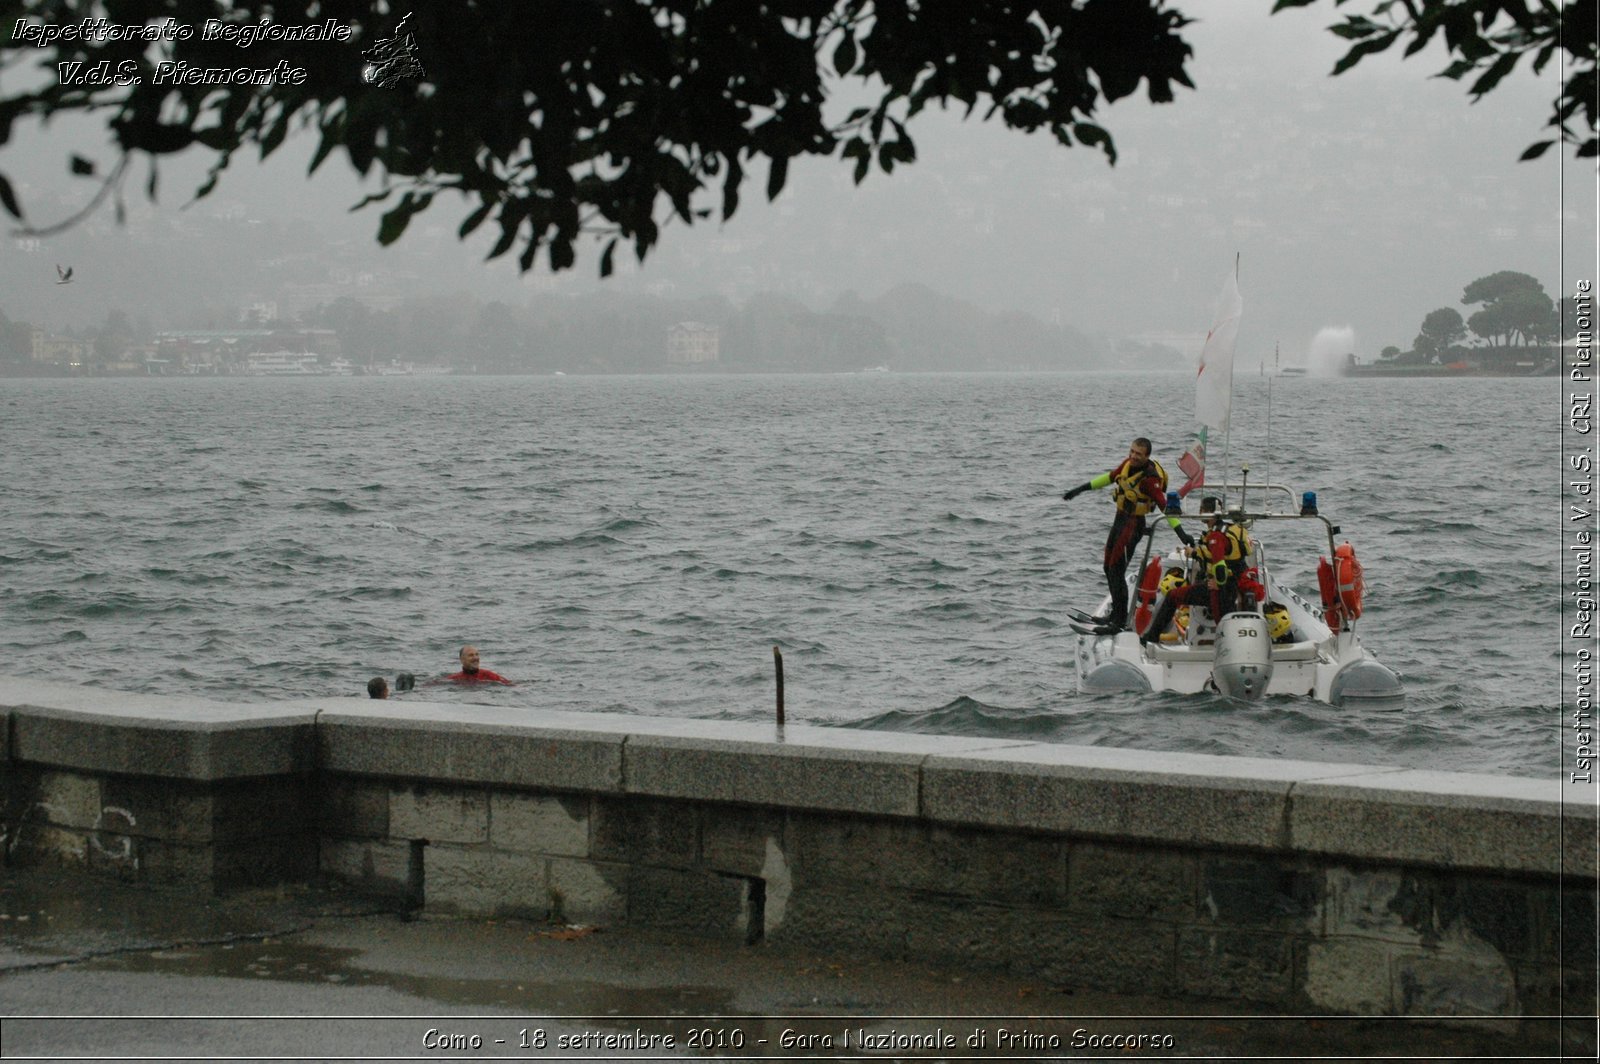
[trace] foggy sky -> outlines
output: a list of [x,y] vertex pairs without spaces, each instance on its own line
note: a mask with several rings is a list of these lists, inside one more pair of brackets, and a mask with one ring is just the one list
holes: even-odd
[[[1197,87],[1166,106],[1130,96],[1098,115],[1116,139],[1120,160],[1111,167],[1100,153],[951,114],[932,113],[911,124],[919,161],[853,186],[851,165],[835,159],[796,159],[785,192],[772,204],[764,202],[765,166],[755,165],[733,221],[664,225],[661,242],[642,268],[618,250],[619,276],[598,280],[599,246],[582,246],[577,267],[552,278],[543,258],[535,274],[518,275],[514,253],[487,265],[488,227],[463,245],[453,235],[467,209],[444,197],[414,222],[396,253],[376,246],[377,210],[347,213],[364,189],[337,152],[310,182],[303,177],[312,142],[292,143],[263,166],[241,154],[214,194],[188,211],[201,213],[241,205],[251,218],[306,218],[327,234],[349,237],[358,255],[380,266],[404,259],[430,289],[522,304],[532,292],[647,291],[680,297],[779,289],[822,310],[846,290],[871,298],[902,282],[917,282],[991,309],[1018,309],[1096,334],[1159,339],[1196,354],[1224,278],[1238,252],[1245,310],[1237,345],[1241,366],[1267,359],[1281,342],[1283,364],[1302,363],[1319,329],[1349,329],[1357,356],[1372,360],[1387,343],[1407,349],[1427,311],[1458,303],[1465,284],[1507,268],[1535,275],[1554,299],[1596,272],[1595,166],[1554,149],[1530,164],[1516,159],[1544,130],[1562,75],[1555,61],[1537,78],[1524,66],[1476,105],[1463,84],[1432,77],[1449,62],[1439,45],[1402,62],[1399,46],[1334,79],[1327,75],[1346,45],[1324,29],[1338,14],[1330,3],[1269,17],[1270,0],[1191,1],[1180,8],[1198,20],[1184,34],[1196,52],[1188,68]],[[94,323],[119,302],[116,281],[93,273],[97,242],[130,239],[109,230],[109,209],[97,221],[27,253],[12,239],[0,243],[14,277],[19,254],[38,264],[39,290],[0,292],[0,312],[48,326]],[[85,142],[83,123],[59,122],[46,132],[14,140],[0,158],[27,205],[65,187],[65,152],[105,143],[102,133]],[[157,212],[177,216],[199,179],[200,166],[164,161]],[[79,283],[55,289],[53,263],[69,251],[78,265]],[[132,213],[145,212],[142,163],[128,189]]]

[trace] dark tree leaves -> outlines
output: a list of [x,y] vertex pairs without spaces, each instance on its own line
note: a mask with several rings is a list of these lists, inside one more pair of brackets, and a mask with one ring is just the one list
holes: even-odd
[[[1353,44],[1331,72],[1339,76],[1367,56],[1387,49],[1399,39],[1411,38],[1404,55],[1414,55],[1440,35],[1456,58],[1438,76],[1456,80],[1476,74],[1467,91],[1476,99],[1495,89],[1525,55],[1532,55],[1535,74],[1559,51],[1566,51],[1568,75],[1549,122],[1579,158],[1595,157],[1600,150],[1596,132],[1600,116],[1600,85],[1595,78],[1600,41],[1597,37],[1597,4],[1592,0],[1506,0],[1372,0],[1371,15],[1349,15],[1328,29]],[[1554,142],[1547,140],[1534,143],[1519,157],[1524,161],[1540,157]],[[1276,0],[1273,11],[1309,6],[1317,0]],[[1580,110],[1586,118],[1582,128],[1573,128],[1571,121]],[[1344,7],[1348,0],[1334,0],[1335,6]]]
[[[467,204],[459,233],[498,228],[491,258],[520,247],[518,263],[531,270],[542,248],[556,271],[571,266],[584,237],[605,241],[600,270],[611,270],[616,241],[628,241],[642,260],[657,243],[662,219],[732,218],[753,163],[765,162],[767,196],[779,195],[796,156],[836,156],[862,182],[876,163],[885,173],[917,159],[910,123],[931,104],[1000,119],[1011,128],[1097,149],[1114,163],[1116,146],[1098,111],[1106,104],[1141,91],[1152,102],[1170,102],[1189,82],[1185,16],[1162,0],[857,0],[575,0],[569,3],[420,0],[399,6],[383,0],[0,0],[0,24],[66,24],[103,16],[120,25],[170,20],[196,28],[213,18],[239,25],[311,26],[329,20],[354,32],[343,42],[256,41],[248,48],[195,33],[182,40],[60,39],[43,48],[10,32],[0,48],[9,78],[0,93],[0,148],[9,143],[17,118],[100,111],[122,155],[158,157],[198,145],[213,156],[203,196],[242,148],[268,157],[302,127],[317,139],[311,170],[341,151],[353,169],[381,183],[366,203],[393,202],[379,220],[379,242],[395,241],[440,192],[456,192]],[[1339,70],[1403,40],[1409,54],[1441,34],[1455,55],[1448,76],[1473,76],[1472,93],[1490,92],[1527,52],[1536,68],[1564,49],[1570,73],[1551,123],[1580,156],[1595,154],[1595,4],[1542,0],[1366,0],[1371,13],[1347,17],[1334,29],[1352,44]],[[259,85],[191,83],[151,77],[157,62],[186,63],[193,69],[287,66],[306,76]],[[368,55],[392,55],[401,15],[418,74],[369,80]],[[138,84],[61,85],[57,64],[119,70],[126,61],[143,75]],[[13,189],[0,174],[0,207],[22,218]],[[842,116],[828,101],[849,92],[865,104]],[[1306,6],[1314,0],[1277,0],[1274,10]],[[1581,112],[1588,132],[1570,128]]]
[[[196,33],[179,41],[60,39],[42,48],[9,35],[1,57],[37,72],[0,89],[0,147],[9,141],[14,119],[102,109],[121,153],[162,156],[197,144],[214,157],[202,196],[242,148],[268,157],[302,127],[316,139],[312,171],[340,152],[357,173],[377,177],[383,191],[362,204],[388,200],[376,236],[388,245],[444,190],[464,196],[463,238],[484,225],[498,230],[491,257],[515,250],[525,270],[544,247],[555,270],[572,265],[577,242],[591,236],[608,248],[600,268],[613,266],[615,240],[629,241],[641,259],[656,245],[662,218],[732,217],[753,162],[764,162],[768,198],[779,195],[796,156],[836,156],[863,181],[875,160],[885,172],[917,159],[910,121],[930,104],[978,108],[1027,133],[1046,129],[1063,144],[1087,143],[1116,158],[1097,109],[1143,85],[1150,99],[1165,101],[1188,82],[1182,18],[1162,0],[970,0],[934,4],[912,0],[795,0],[761,5],[736,0],[592,0],[563,4],[420,0],[400,6],[368,0],[106,0],[104,11],[89,0],[0,0],[0,23],[66,24],[101,15],[124,25],[169,19],[196,28],[213,18],[237,25],[313,26],[328,20],[354,30],[348,42],[255,41],[248,49]],[[191,84],[152,77],[157,62],[184,63],[195,69],[289,66],[306,76],[265,85]],[[135,85],[62,86],[54,73],[61,62],[119,70],[130,60],[144,77]],[[372,56],[394,55],[400,15],[422,76],[370,81]],[[847,116],[827,104],[847,81],[868,105]],[[0,206],[21,208],[8,186],[0,186]]]

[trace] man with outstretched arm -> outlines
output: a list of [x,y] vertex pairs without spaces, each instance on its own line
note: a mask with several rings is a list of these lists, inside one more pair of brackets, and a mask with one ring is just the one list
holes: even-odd
[[[1104,569],[1111,598],[1110,612],[1095,621],[1118,631],[1126,628],[1128,598],[1127,567],[1136,546],[1148,531],[1144,517],[1152,511],[1161,512],[1166,500],[1167,476],[1160,464],[1151,458],[1151,441],[1144,436],[1132,441],[1127,457],[1113,469],[1065,492],[1062,499],[1069,501],[1082,493],[1112,485],[1116,510],[1104,551]],[[1192,537],[1183,530],[1178,517],[1168,516],[1169,523],[1186,546],[1193,543]]]

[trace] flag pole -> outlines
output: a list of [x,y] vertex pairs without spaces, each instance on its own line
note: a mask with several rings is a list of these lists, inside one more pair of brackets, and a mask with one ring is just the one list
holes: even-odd
[[[1266,483],[1271,484],[1272,455],[1271,442],[1272,418],[1272,396],[1274,383],[1272,378],[1268,378],[1266,426]],[[1275,341],[1274,377],[1278,374],[1279,370],[1281,354],[1278,342]]]
[[[1223,444],[1223,473],[1222,480],[1224,485],[1222,505],[1225,509],[1227,505],[1226,490],[1226,485],[1230,463],[1231,427],[1232,373],[1232,368],[1230,363],[1228,378],[1228,398],[1227,403],[1230,413],[1225,428]],[[1241,253],[1236,251],[1234,283],[1235,291],[1238,290],[1240,259]]]

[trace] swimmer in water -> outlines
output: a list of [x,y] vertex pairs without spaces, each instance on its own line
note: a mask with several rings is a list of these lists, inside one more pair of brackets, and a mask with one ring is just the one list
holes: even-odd
[[473,684],[489,682],[513,686],[513,682],[489,670],[481,668],[479,650],[474,646],[469,644],[462,647],[459,655],[461,670],[444,678],[449,682],[465,684]]

